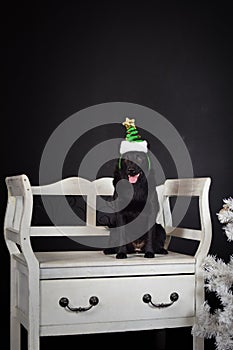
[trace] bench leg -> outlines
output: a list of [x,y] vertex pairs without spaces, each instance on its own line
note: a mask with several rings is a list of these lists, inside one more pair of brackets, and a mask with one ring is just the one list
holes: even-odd
[[28,330],[28,350],[39,350],[40,348],[40,342],[39,323],[39,315],[38,311],[37,313],[33,312],[36,310],[32,310],[32,303],[30,299],[29,304],[29,310],[32,312],[29,312],[29,317]]
[[39,350],[40,348],[40,339],[39,334],[36,334],[32,329],[28,329],[28,350]]
[[11,287],[10,296],[10,350],[20,350],[21,344],[21,325],[18,319],[17,318],[16,312],[17,298],[17,290],[18,286],[17,273],[15,260],[11,258],[11,276],[10,289]]
[[193,336],[193,350],[204,350],[204,338]]
[[30,294],[29,303],[29,311],[28,334],[28,350],[39,350],[40,348],[40,325],[39,321],[40,309],[40,296],[39,292],[40,288],[39,275],[39,271],[38,269],[32,270],[33,271],[29,271],[29,296]]
[[19,321],[13,316],[11,316],[11,320],[10,337],[10,350],[20,350],[21,344],[21,326]]

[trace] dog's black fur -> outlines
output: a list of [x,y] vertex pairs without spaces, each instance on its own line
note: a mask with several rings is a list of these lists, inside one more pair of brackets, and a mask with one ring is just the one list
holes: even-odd
[[[156,219],[159,208],[154,172],[150,167],[147,154],[143,152],[133,152],[131,151],[124,154],[117,164],[114,174],[113,184],[115,188],[113,198],[117,204],[114,216],[116,220],[109,226],[114,227],[120,227],[116,239],[110,231],[110,237],[111,247],[104,250],[104,254],[116,254],[116,258],[120,259],[127,258],[127,254],[140,252],[143,253],[145,258],[153,258],[155,253],[162,254],[167,254],[167,250],[163,249],[166,235],[162,226],[156,223]],[[134,220],[140,215],[139,221]],[[133,231],[138,231],[135,237]],[[137,178],[136,183],[131,182]],[[130,222],[131,227],[127,226]],[[128,237],[133,237],[132,240]],[[123,182],[119,180],[125,180]]]

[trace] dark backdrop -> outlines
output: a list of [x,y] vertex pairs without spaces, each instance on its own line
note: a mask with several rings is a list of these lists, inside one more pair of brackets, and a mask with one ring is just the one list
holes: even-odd
[[[222,208],[222,200],[232,194],[233,66],[233,37],[232,12],[224,2],[206,5],[196,2],[166,2],[154,1],[153,6],[146,3],[104,2],[93,4],[86,2],[63,2],[62,6],[55,2],[45,6],[40,2],[22,2],[10,7],[4,15],[8,18],[5,27],[7,37],[7,48],[3,45],[3,57],[7,59],[4,75],[7,81],[7,113],[2,114],[1,123],[2,134],[1,139],[2,160],[1,173],[1,222],[3,222],[6,203],[6,190],[4,180],[5,176],[26,173],[33,184],[38,184],[40,158],[46,142],[51,134],[60,123],[74,113],[84,108],[97,104],[108,102],[127,102],[139,104],[150,108],[160,113],[171,122],[183,138],[190,153],[193,164],[195,176],[211,176],[210,205],[213,224],[213,237],[210,252],[228,261],[233,246],[226,240],[215,214]],[[94,340],[103,347],[128,340],[134,347],[141,342],[159,348],[154,332],[134,332],[129,334],[99,335],[42,339],[42,349],[47,349],[58,344],[70,347],[83,340],[88,344]],[[1,238],[1,288],[2,298],[1,317],[4,321],[5,345],[9,342],[9,256],[3,238]],[[175,343],[178,348],[191,349],[190,328],[167,331],[167,348],[173,348]],[[74,175],[72,166],[66,166],[66,176]],[[111,130],[104,128],[102,135],[108,140]],[[213,349],[213,341],[207,340],[205,349]],[[166,167],[166,177],[173,177],[173,171]],[[74,153],[70,161],[79,163],[78,155]],[[80,150],[84,152],[87,142],[82,139]],[[98,132],[94,139],[98,141]]]

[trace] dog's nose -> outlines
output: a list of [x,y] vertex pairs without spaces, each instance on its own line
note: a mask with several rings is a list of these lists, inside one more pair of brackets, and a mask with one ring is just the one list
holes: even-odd
[[136,174],[136,170],[134,168],[130,167],[129,169],[128,167],[128,174],[132,175],[132,176]]

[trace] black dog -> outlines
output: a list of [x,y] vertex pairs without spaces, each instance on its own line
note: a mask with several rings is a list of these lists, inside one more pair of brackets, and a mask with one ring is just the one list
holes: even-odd
[[159,208],[158,199],[156,189],[155,177],[150,165],[149,159],[147,153],[131,151],[122,155],[118,162],[114,174],[113,184],[115,189],[113,197],[115,208],[115,219],[110,228],[117,227],[117,231],[110,232],[110,247],[104,250],[105,254],[116,254],[116,258],[120,259],[127,258],[127,253],[144,253],[144,258],[153,258],[155,253],[162,254],[167,254],[167,250],[164,249],[164,245],[166,234],[162,226],[156,223],[156,219]]

